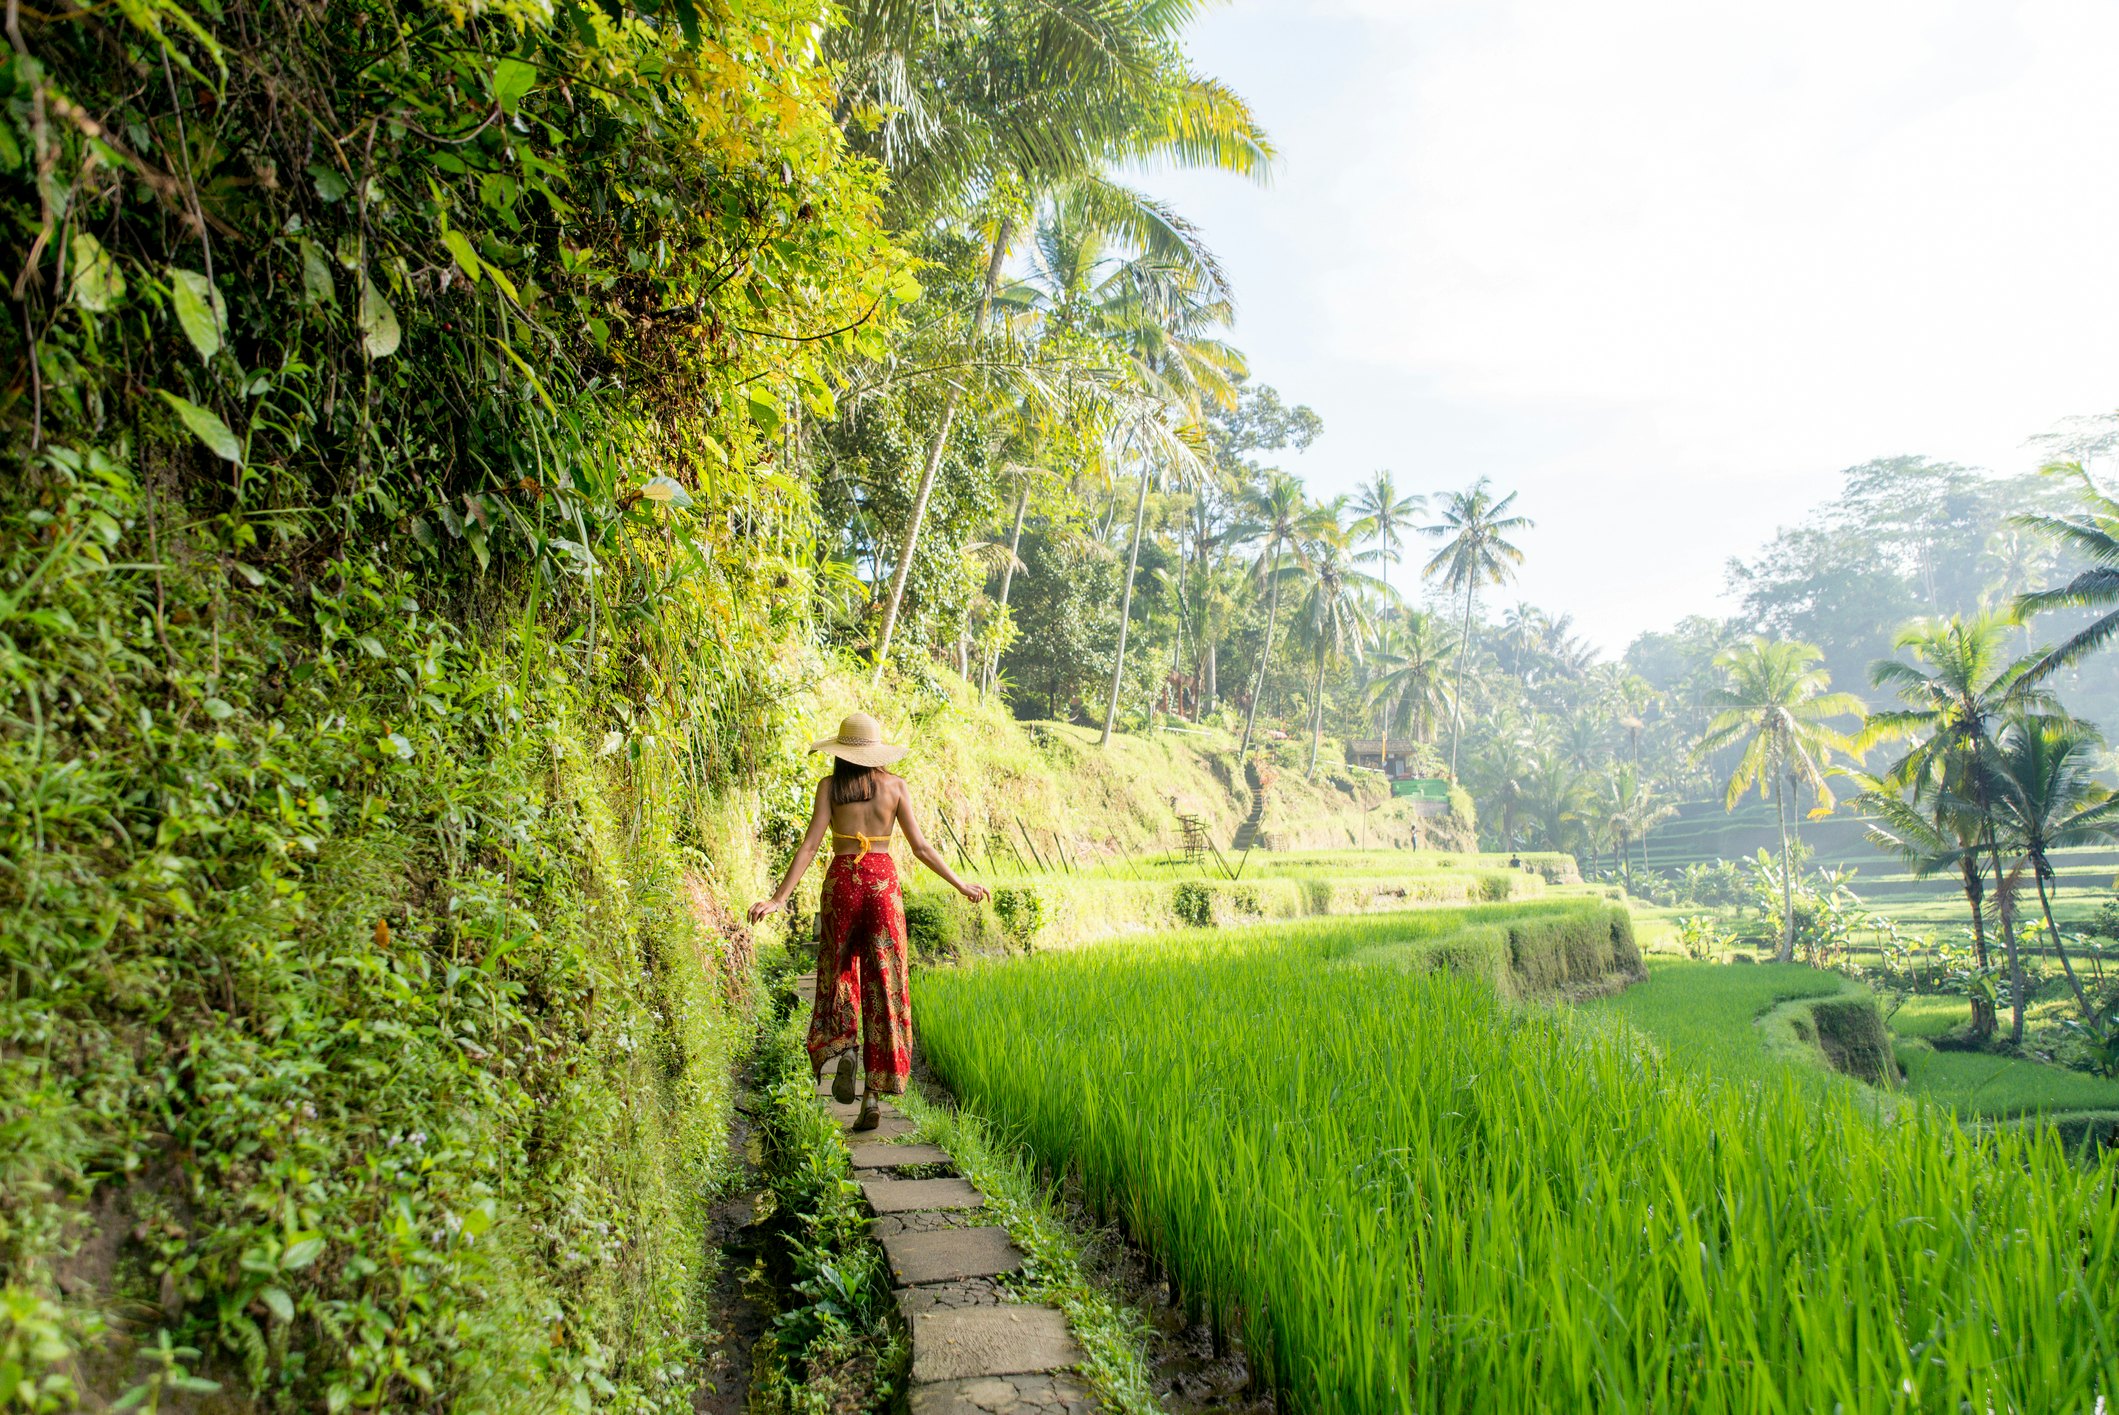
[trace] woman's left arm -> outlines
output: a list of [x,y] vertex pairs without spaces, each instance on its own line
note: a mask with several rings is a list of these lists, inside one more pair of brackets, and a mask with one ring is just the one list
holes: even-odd
[[819,782],[810,826],[778,890],[770,899],[753,904],[748,911],[749,920],[754,924],[783,908],[812,862],[830,825],[829,779]]
[[924,836],[915,818],[908,789],[902,790],[898,811],[898,821],[916,858],[930,870],[974,903],[982,902],[990,892],[983,886],[963,881],[953,872],[946,861]]

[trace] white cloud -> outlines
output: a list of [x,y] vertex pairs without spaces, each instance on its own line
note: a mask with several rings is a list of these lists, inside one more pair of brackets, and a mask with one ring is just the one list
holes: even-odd
[[1196,46],[1204,64],[1253,98],[1286,154],[1278,185],[1266,193],[1191,176],[1166,183],[1225,250],[1245,306],[1239,337],[1264,376],[1325,412],[1329,433],[1303,467],[1317,482],[1339,486],[1382,462],[1433,486],[1491,471],[1540,521],[1522,591],[1578,615],[1606,645],[1713,603],[1722,564],[1829,490],[1838,467],[1898,451],[2015,466],[2021,441],[2063,415],[2119,404],[2119,282],[2110,277],[2119,188],[2102,175],[2119,135],[2119,7],[2087,4],[1785,3],[1766,10],[1671,0],[1392,5],[1373,0],[1307,5],[1254,0],[1207,19]]

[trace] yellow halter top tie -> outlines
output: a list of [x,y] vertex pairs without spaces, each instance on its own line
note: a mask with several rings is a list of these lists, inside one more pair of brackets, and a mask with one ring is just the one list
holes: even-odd
[[887,831],[883,834],[873,837],[859,832],[847,833],[834,832],[834,842],[858,842],[859,850],[852,858],[857,862],[863,858],[874,849],[886,846],[892,837],[892,833]]

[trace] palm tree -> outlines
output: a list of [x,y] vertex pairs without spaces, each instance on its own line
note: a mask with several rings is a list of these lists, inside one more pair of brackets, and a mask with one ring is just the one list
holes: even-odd
[[[1272,149],[1241,98],[1187,66],[1176,40],[1196,7],[1188,4],[1114,5],[1097,0],[1045,0],[1034,6],[906,4],[901,0],[858,0],[824,35],[825,58],[838,70],[838,119],[853,146],[878,160],[888,173],[892,224],[909,229],[979,210],[980,235],[990,242],[982,290],[970,328],[970,343],[983,344],[1025,197],[1073,186],[1094,192],[1107,222],[1145,249],[1197,246],[1195,233],[1164,206],[1109,179],[1110,163],[1143,159],[1264,177]],[[927,445],[877,641],[876,673],[887,659],[918,541],[964,388],[952,382]],[[1201,264],[1215,299],[1227,296],[1221,273],[1208,256]]]
[[1504,584],[1513,573],[1511,567],[1522,562],[1524,553],[1505,537],[1534,525],[1527,517],[1508,514],[1517,493],[1494,499],[1488,478],[1481,477],[1469,489],[1449,495],[1438,523],[1422,528],[1424,533],[1443,540],[1443,546],[1424,568],[1424,576],[1443,575],[1453,591],[1462,591],[1465,603],[1456,678],[1452,693],[1452,739],[1449,766],[1450,779],[1455,782],[1461,729],[1462,671],[1470,652],[1474,600],[1480,584]]
[[1583,773],[1569,754],[1552,743],[1539,746],[1531,758],[1527,783],[1529,802],[1542,831],[1546,848],[1558,852],[1570,851],[1574,834],[1580,830],[1590,804],[1590,789]]
[[1376,654],[1380,669],[1368,687],[1369,703],[1380,706],[1381,757],[1388,771],[1389,739],[1393,725],[1408,724],[1417,743],[1430,741],[1434,716],[1451,700],[1442,673],[1453,653],[1438,620],[1426,611],[1407,608],[1394,624],[1385,646]]
[[[1912,798],[1880,779],[1855,772],[1864,789],[1853,804],[1869,820],[1864,832],[1871,842],[1897,855],[1916,879],[1955,869],[1971,915],[1975,963],[1983,979],[1990,965],[1984,914],[1986,879],[1983,862],[1984,818],[1962,799],[1943,791]],[[1998,1025],[1993,993],[1982,987],[1971,992],[1972,1031],[1981,1040],[1992,1037]]]
[[1815,793],[1814,815],[1828,814],[1835,802],[1826,777],[1832,754],[1857,755],[1848,736],[1829,725],[1829,718],[1862,715],[1864,705],[1850,694],[1829,691],[1829,675],[1819,665],[1822,653],[1813,645],[1755,637],[1723,651],[1714,661],[1725,681],[1707,694],[1709,704],[1719,710],[1694,750],[1700,756],[1741,743],[1743,750],[1726,788],[1725,805],[1730,810],[1754,784],[1775,803],[1779,832],[1783,914],[1777,962],[1794,960],[1793,857],[1784,786],[1804,786]]
[[1246,490],[1243,503],[1251,518],[1248,536],[1261,546],[1253,570],[1268,592],[1267,614],[1258,668],[1239,749],[1239,765],[1247,760],[1271,654],[1282,580],[1282,557],[1291,552],[1299,558],[1321,527],[1322,515],[1307,499],[1301,481],[1278,471],[1269,473],[1263,485]]
[[1984,612],[1976,616],[1914,621],[1897,634],[1893,647],[1910,655],[1913,661],[1884,660],[1871,667],[1872,683],[1895,689],[1905,707],[1872,715],[1860,738],[1861,746],[1909,738],[1914,745],[1878,774],[1886,786],[1920,798],[1941,792],[1966,803],[1979,820],[2012,987],[2012,1042],[2020,1044],[2029,991],[2017,944],[2011,876],[2003,867],[1994,815],[1992,755],[1999,726],[2014,715],[2055,710],[2053,699],[2036,684],[2037,655],[2011,659],[2005,641],[2011,618]]
[[1606,798],[1603,804],[1605,816],[1624,875],[1627,892],[1633,892],[1634,883],[1630,845],[1637,840],[1642,844],[1644,870],[1646,866],[1646,837],[1653,827],[1677,814],[1674,806],[1655,801],[1651,790],[1633,765],[1622,764],[1615,767],[1605,781]]
[[1308,589],[1297,614],[1315,655],[1316,667],[1311,707],[1312,743],[1306,775],[1313,777],[1322,743],[1324,673],[1329,660],[1349,654],[1359,660],[1372,629],[1365,601],[1383,587],[1373,578],[1351,567],[1347,533],[1342,525],[1343,499],[1318,508],[1321,519],[1305,553],[1289,571],[1304,578]]
[[2037,531],[2085,556],[2091,564],[2062,586],[2018,595],[2011,606],[2015,617],[2024,618],[2055,608],[2090,608],[2105,612],[2044,655],[2030,670],[2030,678],[2041,679],[2103,646],[2119,629],[2119,502],[2103,493],[2080,463],[2069,463],[2052,469],[2072,473],[2081,482],[2082,511],[2072,517],[2026,514],[2011,518],[2014,524]]
[[1389,570],[1400,562],[1405,534],[1414,528],[1413,519],[1425,509],[1426,497],[1418,495],[1399,495],[1392,473],[1388,470],[1380,470],[1357,489],[1353,505],[1357,520],[1350,529],[1351,536],[1358,540],[1371,540],[1376,544],[1357,558],[1365,560],[1380,559],[1387,565],[1384,578],[1388,584]]
[[2119,799],[2092,778],[2093,760],[2102,741],[2093,727],[2063,716],[2040,715],[2019,719],[2005,728],[1992,759],[1992,796],[2002,835],[2030,864],[2048,937],[2062,964],[2069,985],[2085,1021],[2093,1031],[2101,1030],[2101,1020],[2075,973],[2052,911],[2051,889],[2055,876],[2049,853],[2055,849],[2112,841],[2119,816]]

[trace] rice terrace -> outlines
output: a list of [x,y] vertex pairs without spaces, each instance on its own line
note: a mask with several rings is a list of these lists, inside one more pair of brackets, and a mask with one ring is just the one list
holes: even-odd
[[3,0],[0,57],[0,979],[0,1415],[1867,1415],[2119,1415],[2119,284],[2115,14],[2093,4],[1727,7],[1551,0]]

